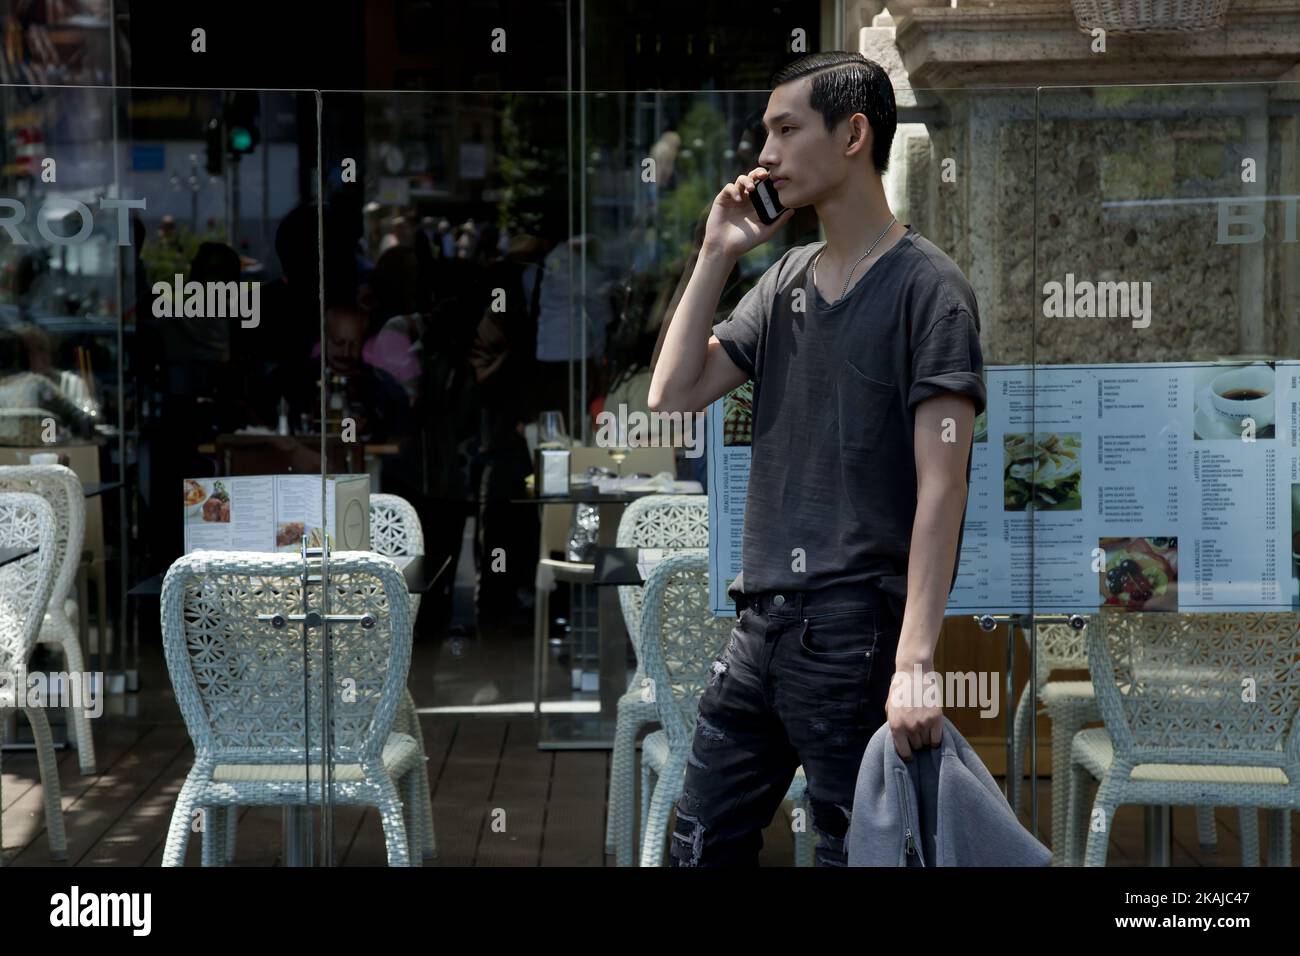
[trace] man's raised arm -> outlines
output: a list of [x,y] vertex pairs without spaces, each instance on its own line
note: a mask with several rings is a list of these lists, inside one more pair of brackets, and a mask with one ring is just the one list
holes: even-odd
[[758,182],[767,176],[767,170],[759,168],[722,188],[711,207],[704,238],[686,289],[674,311],[653,374],[648,398],[651,411],[696,413],[747,380],[750,374],[738,367],[712,332],[712,323],[727,278],[741,255],[771,238],[790,217],[784,214],[767,226],[758,220],[749,197]]

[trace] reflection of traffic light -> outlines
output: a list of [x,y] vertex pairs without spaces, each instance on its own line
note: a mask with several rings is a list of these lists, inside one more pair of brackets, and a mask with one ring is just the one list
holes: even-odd
[[207,172],[214,177],[222,174],[224,163],[224,135],[221,120],[215,117],[210,119],[206,127]]
[[234,93],[224,111],[225,142],[230,155],[236,158],[253,151],[260,141],[258,126],[259,103],[257,93],[244,91]]

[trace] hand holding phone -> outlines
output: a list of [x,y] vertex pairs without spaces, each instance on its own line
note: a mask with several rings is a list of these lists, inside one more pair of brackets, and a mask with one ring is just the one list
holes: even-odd
[[[788,208],[780,204],[775,191],[767,180],[770,173],[765,168],[759,167],[725,186],[715,199],[706,224],[704,244],[733,258],[737,258],[772,238],[789,219]],[[757,193],[761,187],[763,195]]]

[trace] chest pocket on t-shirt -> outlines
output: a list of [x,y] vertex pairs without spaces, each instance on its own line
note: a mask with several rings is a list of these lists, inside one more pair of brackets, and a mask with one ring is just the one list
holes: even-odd
[[845,455],[860,457],[874,451],[879,444],[897,398],[897,386],[865,375],[848,359],[842,361],[837,380],[840,446]]

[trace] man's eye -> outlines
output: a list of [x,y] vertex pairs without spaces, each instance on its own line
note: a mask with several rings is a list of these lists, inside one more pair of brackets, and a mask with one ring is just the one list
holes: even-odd
[[780,131],[784,134],[785,131],[789,129],[793,129],[793,127],[789,126],[782,126]]

